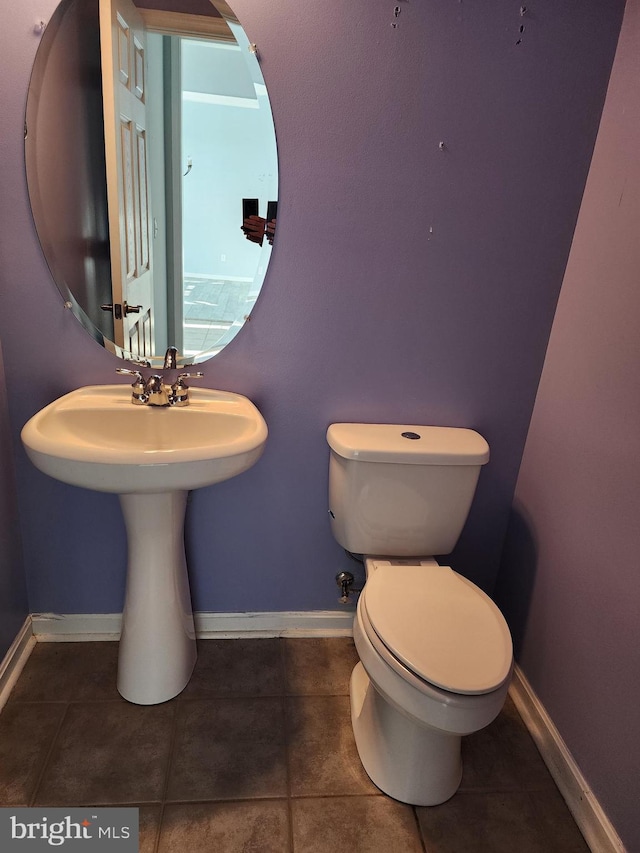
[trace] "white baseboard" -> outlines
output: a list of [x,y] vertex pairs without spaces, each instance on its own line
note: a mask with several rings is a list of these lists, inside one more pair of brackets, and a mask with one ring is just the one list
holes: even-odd
[[73,614],[33,613],[32,619],[33,632],[38,642],[70,642],[93,641],[109,641],[118,640],[120,636],[122,614]]
[[[272,612],[236,613],[194,613],[196,636],[201,639],[250,637],[255,638],[288,637],[337,637],[352,636],[353,610],[335,611]],[[122,614],[45,614],[32,614],[33,632],[38,642],[59,642],[117,640],[120,635]]]
[[204,639],[211,638],[268,637],[349,637],[353,635],[354,610],[337,611],[267,612],[245,613],[194,613],[197,637]]
[[512,682],[509,692],[527,728],[531,734],[556,784],[567,804],[592,853],[625,853],[625,847],[587,783],[556,727],[530,685],[520,667],[516,665]]
[[24,623],[0,664],[0,711],[4,706],[36,643],[36,639],[33,635],[31,617],[27,617]]

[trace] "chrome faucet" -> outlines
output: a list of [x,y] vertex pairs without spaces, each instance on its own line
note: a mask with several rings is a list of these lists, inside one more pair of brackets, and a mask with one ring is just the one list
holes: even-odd
[[189,404],[189,386],[185,380],[204,376],[203,372],[185,373],[180,374],[171,386],[166,385],[162,376],[154,373],[145,380],[140,372],[123,368],[117,368],[116,373],[123,375],[130,375],[134,377],[132,385],[132,393],[131,402],[136,405],[144,405],[164,407],[171,406],[183,407]]
[[146,379],[145,386],[146,405],[153,406],[169,406],[169,395],[162,376],[158,374],[153,374]]

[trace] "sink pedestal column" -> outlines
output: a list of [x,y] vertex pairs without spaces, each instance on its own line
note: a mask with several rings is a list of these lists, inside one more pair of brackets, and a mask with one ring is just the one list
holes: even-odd
[[118,689],[123,698],[131,702],[144,705],[165,702],[181,692],[189,681],[196,659],[196,641],[184,545],[184,519],[188,491],[173,491],[155,494],[124,494],[119,496],[128,536],[128,563],[125,600],[119,650]]

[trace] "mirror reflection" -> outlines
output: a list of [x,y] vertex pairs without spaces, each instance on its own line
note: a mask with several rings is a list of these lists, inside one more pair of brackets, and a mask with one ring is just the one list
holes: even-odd
[[143,364],[160,365],[168,346],[178,347],[178,365],[199,362],[220,351],[237,333],[250,314],[264,279],[275,234],[277,211],[277,152],[270,104],[254,49],[226,3],[195,0],[179,3],[188,13],[169,10],[165,0],[106,0],[63,0],[46,28],[36,57],[28,96],[25,144],[28,186],[36,228],[48,263],[65,301],[95,340],[120,356]]

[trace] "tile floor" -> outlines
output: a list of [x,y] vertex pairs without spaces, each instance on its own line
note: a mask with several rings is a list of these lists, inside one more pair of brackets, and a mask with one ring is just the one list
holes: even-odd
[[157,706],[136,706],[123,701],[116,692],[117,643],[45,643],[37,645],[0,716],[0,806],[140,806],[140,850],[145,853],[371,853],[581,853],[589,851],[511,701],[491,727],[464,740],[464,778],[459,792],[447,803],[433,808],[413,808],[381,795],[360,767],[349,724],[348,678],[357,656],[351,639],[245,639],[200,641],[197,667],[187,689],[173,701]]

